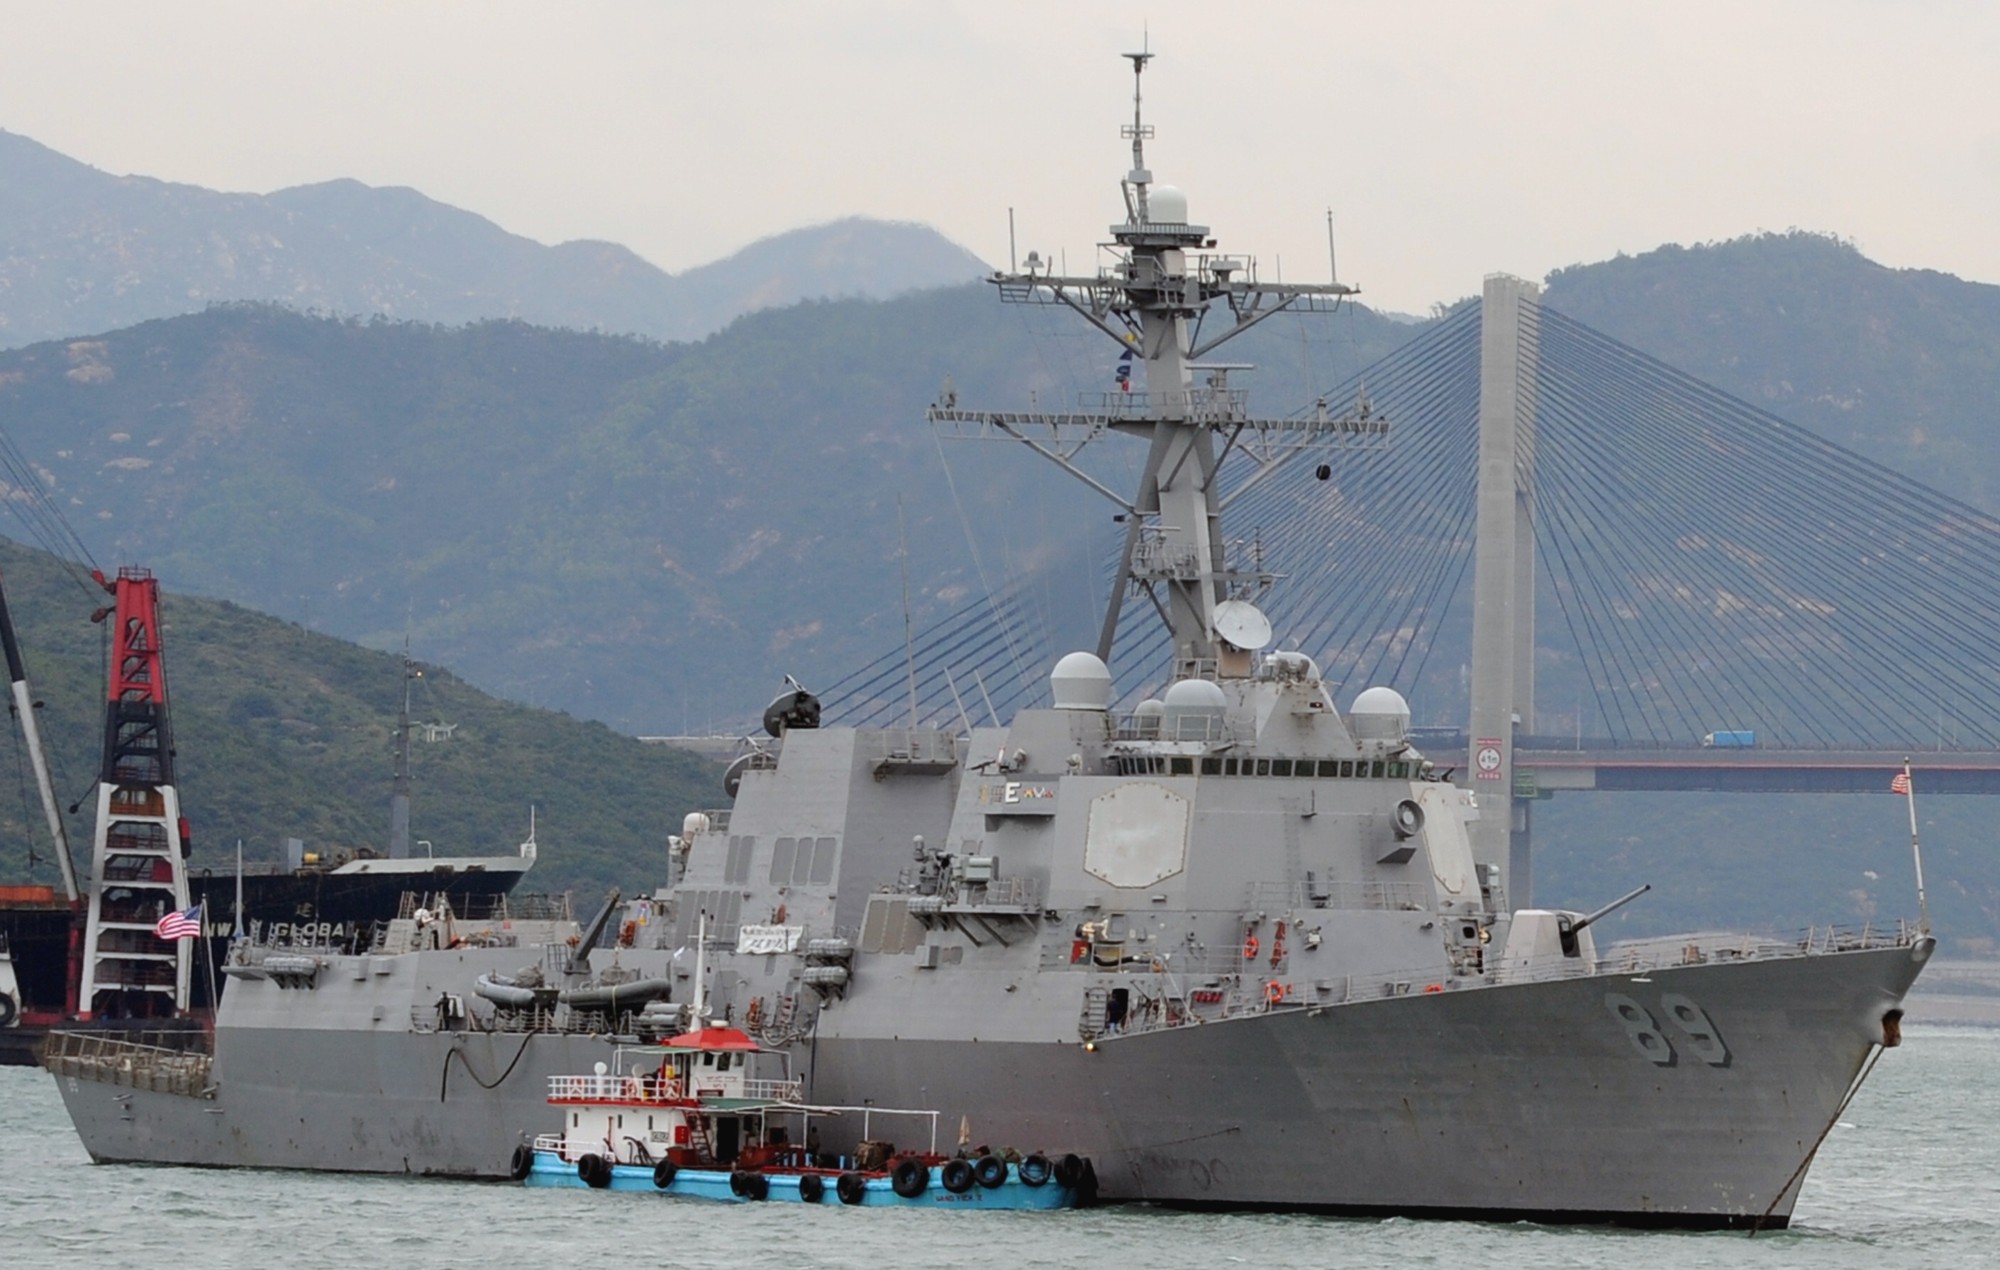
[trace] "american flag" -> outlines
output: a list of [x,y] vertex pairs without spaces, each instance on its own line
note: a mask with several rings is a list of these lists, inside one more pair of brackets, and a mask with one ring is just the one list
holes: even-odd
[[1891,789],[1893,793],[1901,795],[1909,795],[1911,791],[1911,780],[1908,772],[1898,772],[1892,780]]
[[153,932],[161,940],[175,940],[198,937],[201,932],[201,905],[197,904],[188,910],[168,913],[157,922]]

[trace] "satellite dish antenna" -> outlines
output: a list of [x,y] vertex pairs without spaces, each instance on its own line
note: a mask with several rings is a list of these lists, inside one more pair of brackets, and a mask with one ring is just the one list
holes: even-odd
[[1252,652],[1260,650],[1272,642],[1273,632],[1269,618],[1252,603],[1242,600],[1229,600],[1218,604],[1214,612],[1213,627],[1216,635],[1236,648]]

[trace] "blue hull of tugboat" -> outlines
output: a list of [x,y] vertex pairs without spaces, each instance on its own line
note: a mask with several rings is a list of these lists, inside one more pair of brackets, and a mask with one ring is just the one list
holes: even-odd
[[[941,1184],[942,1166],[932,1166],[927,1188],[913,1199],[897,1194],[887,1176],[866,1177],[861,1206],[884,1207],[890,1206],[966,1210],[1034,1211],[1073,1208],[1077,1203],[1077,1190],[1052,1181],[1034,1187],[1020,1180],[1018,1166],[1009,1165],[1007,1181],[992,1189],[975,1183],[963,1193],[952,1193]],[[668,1187],[658,1188],[650,1166],[614,1164],[606,1189],[741,1203],[755,1201],[734,1193],[729,1171],[691,1168],[678,1169]],[[591,1189],[579,1175],[577,1167],[549,1151],[535,1151],[532,1169],[522,1181],[532,1187]],[[819,1201],[805,1201],[798,1185],[800,1173],[771,1172],[763,1175],[768,1183],[766,1202],[818,1203],[831,1206],[844,1206],[836,1193],[836,1174],[819,1173],[825,1188]]]

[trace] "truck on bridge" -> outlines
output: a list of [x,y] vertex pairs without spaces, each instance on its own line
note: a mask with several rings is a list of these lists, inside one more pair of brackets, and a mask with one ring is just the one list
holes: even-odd
[[1730,730],[1710,732],[1703,739],[1703,746],[1709,748],[1754,748],[1756,744],[1756,734],[1754,730]]

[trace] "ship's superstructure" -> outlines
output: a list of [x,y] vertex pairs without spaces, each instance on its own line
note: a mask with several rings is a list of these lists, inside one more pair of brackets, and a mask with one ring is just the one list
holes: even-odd
[[[1897,1043],[1901,999],[1933,948],[1927,932],[1898,928],[1780,942],[1717,934],[1598,948],[1593,913],[1510,909],[1500,867],[1475,862],[1467,828],[1482,810],[1413,747],[1403,698],[1383,686],[1361,692],[1343,713],[1311,656],[1278,650],[1256,599],[1272,579],[1227,549],[1227,505],[1287,456],[1386,439],[1367,407],[1260,420],[1210,351],[1269,313],[1337,302],[1349,287],[1261,284],[1249,259],[1213,255],[1214,239],[1145,167],[1146,126],[1135,90],[1125,221],[1112,229],[1113,265],[1087,278],[1028,268],[994,277],[1003,299],[1067,306],[1121,345],[1119,385],[1073,412],[969,410],[947,392],[929,415],[946,432],[1026,441],[1079,476],[1076,448],[1116,432],[1145,443],[1138,490],[1117,495],[1129,532],[1101,644],[1053,667],[1049,705],[970,732],[820,726],[820,705],[795,684],[766,713],[781,750],[754,749],[729,770],[730,810],[690,814],[668,857],[668,885],[593,928],[538,947],[533,923],[399,924],[366,953],[246,943],[203,1065],[63,1037],[51,1062],[84,1142],[96,1158],[497,1175],[540,1120],[548,1077],[591,1069],[606,1032],[647,1037],[721,1021],[792,1057],[809,1101],[934,1108],[979,1142],[1061,1144],[1093,1159],[1103,1197],[1187,1205],[1714,1226],[1786,1223],[1811,1157],[1880,1051]],[[1105,663],[1126,600],[1154,609],[1173,637],[1155,692],[1121,693]]]

